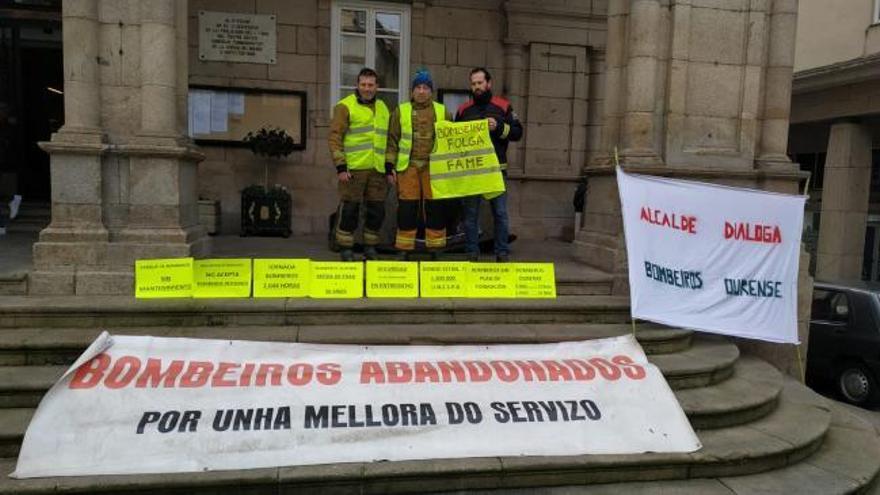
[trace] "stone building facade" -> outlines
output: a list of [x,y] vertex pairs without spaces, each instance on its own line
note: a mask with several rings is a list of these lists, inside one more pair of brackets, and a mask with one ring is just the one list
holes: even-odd
[[[393,2],[354,0],[63,0],[66,124],[43,146],[52,156],[52,222],[34,247],[33,293],[97,294],[130,292],[133,260],[147,256],[207,255],[211,246],[197,220],[198,197],[220,201],[223,233],[238,232],[240,189],[262,181],[262,162],[240,147],[193,143],[189,137],[187,97],[190,86],[301,91],[307,96],[305,148],[271,165],[269,183],[285,185],[293,194],[293,234],[323,233],[336,204],[335,179],[326,144],[328,122],[334,100],[343,92],[348,61],[340,15],[377,15],[383,12],[399,15],[398,37],[382,46],[399,42],[398,85],[385,88],[406,97],[409,75],[419,66],[431,69],[437,90],[449,94],[466,89],[469,69],[483,65],[493,72],[496,93],[507,95],[525,127],[525,137],[510,151],[510,214],[513,231],[524,239],[570,238],[575,257],[614,276],[614,293],[627,293],[625,253],[613,170],[615,153],[628,170],[796,193],[801,173],[786,155],[797,2],[793,0],[493,0],[421,0]],[[278,58],[274,63],[243,63],[200,60],[198,15],[201,11],[274,15]],[[589,183],[582,223],[576,226],[572,200],[577,183],[585,176]]]
[[855,279],[880,280],[880,0],[854,0],[841,9],[830,3],[816,0],[801,0],[795,62],[789,153],[802,168],[812,174],[806,220],[816,277],[823,279]]

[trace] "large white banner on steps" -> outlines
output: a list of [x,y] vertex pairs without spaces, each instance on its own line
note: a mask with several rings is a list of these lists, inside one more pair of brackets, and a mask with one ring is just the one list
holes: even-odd
[[321,345],[121,336],[103,334],[45,396],[28,427],[13,477],[192,472],[331,463],[528,455],[629,454],[649,452],[693,452],[701,446],[668,384],[632,336],[553,344],[478,346],[375,346]]
[[618,168],[617,173],[628,261],[632,317],[709,332],[781,343],[798,343],[797,320],[797,293],[800,247],[805,197],[648,176],[626,174]]

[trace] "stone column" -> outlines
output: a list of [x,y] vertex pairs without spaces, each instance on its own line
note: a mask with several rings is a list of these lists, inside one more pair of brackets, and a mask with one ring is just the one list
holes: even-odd
[[[504,44],[504,80],[506,84],[506,91],[501,92],[501,88],[497,88],[498,93],[503,94],[509,99],[514,110],[520,115],[527,115],[527,71],[526,62],[528,46],[525,42],[508,40]],[[523,141],[510,143],[508,151],[508,167],[517,173],[526,173],[523,149]]]
[[30,292],[44,294],[74,292],[74,273],[77,266],[99,264],[104,257],[103,245],[108,239],[108,233],[103,224],[102,207],[102,180],[101,157],[106,148],[105,137],[101,128],[100,106],[98,0],[64,0],[62,4],[65,125],[47,142],[38,143],[50,156],[50,169],[52,216],[51,224],[40,233],[39,240],[33,247],[35,269],[29,278]]
[[658,74],[661,20],[661,8],[659,0],[631,0],[626,42],[627,53],[625,86],[626,90],[625,109],[621,139],[622,153],[630,161],[641,163],[659,163],[660,159],[655,144],[655,131],[657,95],[661,85],[658,79]]
[[832,124],[827,148],[816,269],[816,279],[859,279],[861,275],[866,222],[869,203],[871,164],[871,135],[869,127],[859,123],[843,121]]
[[625,95],[622,89],[625,73],[626,59],[625,55],[626,35],[627,5],[623,2],[612,2],[608,4],[607,23],[607,40],[604,83],[605,81],[600,151],[597,157],[596,165],[606,165],[611,161],[610,157],[620,141],[620,132],[623,110],[623,99]]
[[176,32],[176,20],[177,14],[174,0],[141,0],[141,44],[140,48],[142,77],[141,92],[141,136],[151,136],[174,137],[177,130],[176,88],[177,84],[176,76],[178,59],[177,54],[178,46]]
[[177,64],[184,55],[178,53],[187,46],[180,39],[186,35],[180,32],[186,25],[177,18],[186,14],[186,2],[171,0],[145,0],[140,2],[141,116],[140,129],[129,144],[118,146],[118,150],[129,157],[129,206],[128,225],[118,235],[119,245],[113,247],[114,263],[129,264],[149,250],[154,256],[182,256],[204,251],[206,241],[205,233],[198,223],[197,202],[197,163],[204,157],[193,148],[184,133],[186,128],[179,120],[185,99],[180,97],[181,81],[177,71],[186,71],[186,66]]
[[769,19],[770,24],[764,87],[763,111],[758,154],[756,161],[757,168],[779,167],[790,168],[794,166],[787,156],[788,135],[791,100],[791,91],[795,46],[794,42],[797,22],[797,1],[772,1]]

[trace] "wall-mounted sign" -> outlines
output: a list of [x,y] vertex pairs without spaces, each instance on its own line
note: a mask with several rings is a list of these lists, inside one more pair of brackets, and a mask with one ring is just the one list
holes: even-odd
[[199,11],[199,60],[206,61],[243,62],[248,63],[275,64],[277,60],[276,50],[277,44],[276,16],[218,12]]

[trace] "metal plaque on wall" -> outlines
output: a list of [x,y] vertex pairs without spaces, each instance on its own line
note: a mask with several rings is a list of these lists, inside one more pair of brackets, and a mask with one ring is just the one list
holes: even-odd
[[276,15],[259,15],[234,13],[199,11],[199,61],[215,61],[275,64],[277,59],[276,52],[277,42]]

